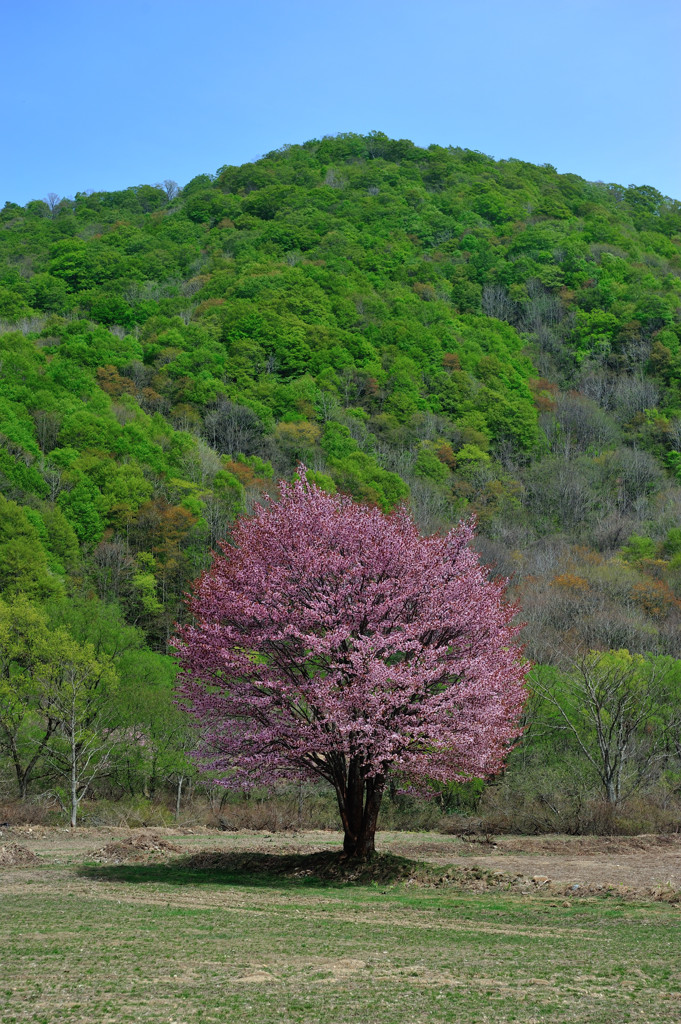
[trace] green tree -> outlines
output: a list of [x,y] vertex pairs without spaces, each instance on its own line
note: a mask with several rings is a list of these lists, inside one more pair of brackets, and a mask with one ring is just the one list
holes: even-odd
[[655,776],[667,762],[671,744],[681,728],[681,663],[671,658],[632,654],[626,650],[590,651],[576,662],[569,673],[543,675],[540,670],[534,677],[534,688],[553,712],[547,723],[550,727],[567,733],[596,774],[605,800],[614,807]]
[[45,599],[58,593],[61,588],[59,582],[49,571],[48,560],[45,550],[41,543],[39,533],[22,508],[15,502],[6,499],[0,494],[0,593],[7,595],[15,595],[22,593],[33,599]]
[[114,703],[118,679],[111,661],[97,659],[93,645],[88,643],[80,645],[64,631],[58,630],[54,635],[54,652],[50,661],[43,666],[39,682],[49,714],[59,722],[43,749],[43,756],[54,772],[63,779],[68,795],[69,818],[71,827],[76,828],[79,807],[95,779],[108,770],[114,748],[122,739]]
[[23,595],[19,595],[9,602],[0,599],[0,745],[9,755],[16,777],[19,799],[26,799],[30,785],[48,742],[59,724],[58,718],[53,713],[43,685],[58,646],[48,626],[46,616]]

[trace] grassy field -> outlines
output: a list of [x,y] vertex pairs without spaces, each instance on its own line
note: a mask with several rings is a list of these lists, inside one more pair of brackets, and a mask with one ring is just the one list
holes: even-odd
[[580,1022],[681,1022],[681,910],[663,903],[625,903],[614,897],[569,900],[512,892],[463,892],[452,886],[324,884],[312,878],[280,878],[272,874],[190,869],[178,862],[85,867],[64,858],[27,870],[0,870],[0,1021],[4,1024],[69,1022],[171,1024],[271,1024],[380,1024]]

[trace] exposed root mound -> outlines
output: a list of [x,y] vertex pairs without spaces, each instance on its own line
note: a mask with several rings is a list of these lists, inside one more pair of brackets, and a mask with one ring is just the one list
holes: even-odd
[[38,858],[32,851],[25,847],[16,843],[12,843],[5,846],[0,846],[0,867],[31,867],[39,862]]
[[261,853],[227,853],[219,851],[205,851],[182,858],[177,865],[190,870],[210,870],[233,873],[295,879],[317,879],[331,882],[368,884],[373,883],[386,884],[414,879],[429,874],[429,869],[424,864],[390,854],[377,854],[368,860],[355,860],[344,857],[335,852],[321,852],[303,855],[280,855]]
[[[649,887],[636,887],[618,884],[575,883],[571,884],[555,881],[545,875],[528,876],[520,873],[515,874],[499,870],[492,871],[478,866],[466,867],[453,866],[438,877],[423,880],[422,884],[438,887],[449,885],[469,891],[506,890],[522,895],[538,894],[554,898],[559,897],[579,898],[616,897],[629,901],[655,901],[681,905],[681,892],[669,886]],[[415,878],[408,880],[407,884],[418,884],[422,879]]]
[[559,853],[565,855],[596,854],[621,854],[634,853],[654,848],[678,849],[681,853],[681,834],[643,834],[635,836],[590,836],[560,837],[529,837],[505,839],[502,846],[503,851]]
[[681,905],[681,892],[668,887],[634,887],[612,884],[567,884],[555,881],[544,875],[530,876],[498,870],[493,871],[477,866],[452,866],[444,868],[389,854],[378,854],[367,861],[350,860],[334,852],[321,852],[304,855],[279,855],[263,853],[229,853],[218,851],[206,851],[188,855],[173,862],[173,866],[186,870],[203,870],[269,878],[284,878],[342,884],[369,884],[388,885],[400,883],[410,886],[433,888],[444,887],[472,892],[503,890],[522,895],[543,895],[553,898],[616,897],[632,901],[661,901]]
[[143,834],[128,837],[122,840],[111,842],[90,854],[90,859],[100,863],[117,864],[165,860],[169,854],[181,852],[180,847],[154,834]]

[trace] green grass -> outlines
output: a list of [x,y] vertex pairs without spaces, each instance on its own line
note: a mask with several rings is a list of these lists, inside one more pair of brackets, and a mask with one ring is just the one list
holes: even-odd
[[90,868],[77,872],[67,866],[6,873],[0,907],[0,1020],[2,1024],[66,1022],[172,1024],[271,1024],[392,1024],[500,1022],[592,1022],[596,1024],[681,1021],[681,986],[677,969],[681,940],[681,911],[663,904],[625,904],[613,898],[570,902],[514,893],[482,894],[404,884],[345,885],[267,873],[258,861],[250,874],[233,867],[217,873],[174,864]]

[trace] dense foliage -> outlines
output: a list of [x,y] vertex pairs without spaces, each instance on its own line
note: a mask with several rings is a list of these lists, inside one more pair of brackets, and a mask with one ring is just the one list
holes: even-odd
[[[256,162],[199,176],[180,190],[172,183],[5,205],[0,220],[0,595],[12,610],[20,593],[48,626],[61,625],[88,653],[97,620],[115,621],[144,660],[147,683],[160,697],[145,702],[132,684],[116,691],[121,743],[106,755],[112,791],[149,789],[151,747],[138,742],[157,728],[151,707],[169,718],[173,669],[165,651],[176,621],[184,616],[183,596],[237,516],[304,459],[318,485],[389,510],[406,500],[424,533],[446,530],[462,516],[477,514],[482,557],[510,577],[524,610],[526,647],[531,658],[566,673],[576,649],[613,649],[673,658],[681,656],[681,487],[681,205],[651,187],[595,183],[516,160],[497,161],[467,149],[418,146],[374,133],[323,138],[269,154]],[[185,776],[184,739],[168,762],[165,778]],[[57,761],[42,748],[35,773],[51,781]],[[87,601],[91,611],[76,631],[64,613]],[[26,728],[35,741],[42,735],[35,703]],[[8,678],[26,671],[20,656],[7,667]],[[116,652],[110,655],[119,678],[129,678]],[[665,785],[674,787],[677,769],[668,761]]]

